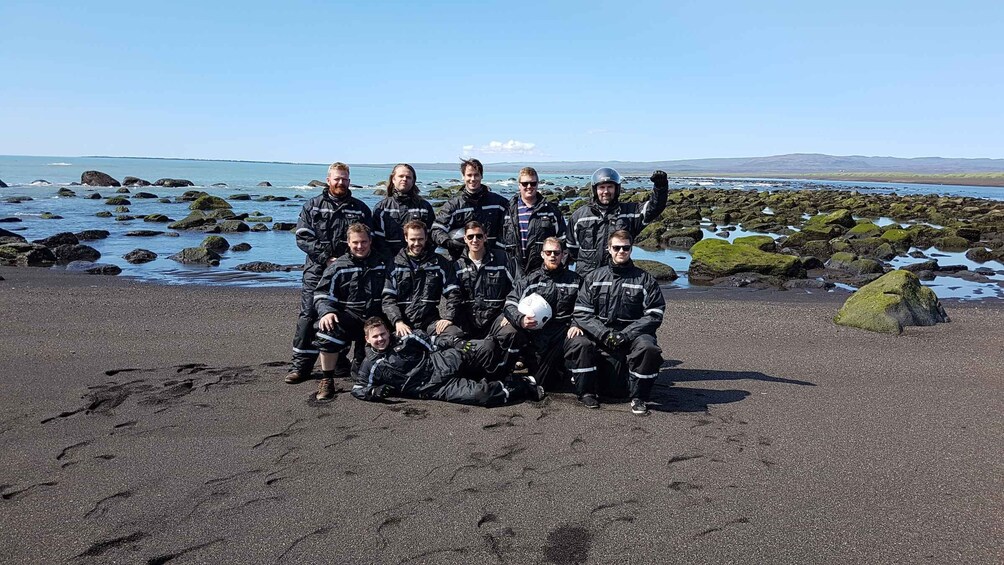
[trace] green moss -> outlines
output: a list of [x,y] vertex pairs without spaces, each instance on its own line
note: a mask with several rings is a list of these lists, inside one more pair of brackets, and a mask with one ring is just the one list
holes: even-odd
[[774,240],[770,236],[762,235],[754,235],[735,238],[732,243],[735,245],[747,245],[766,252],[771,252],[775,250],[776,246]]
[[855,227],[856,223],[850,210],[844,209],[839,209],[827,214],[822,214],[812,217],[806,222],[806,226],[810,225],[815,226],[832,225],[841,226],[845,228],[850,228]]
[[748,245],[733,245],[726,241],[718,239],[709,239],[697,243],[690,250],[692,257],[690,273],[702,277],[716,278],[742,272],[752,272],[767,275],[792,278],[804,276],[804,271],[797,257],[765,252]]
[[876,237],[881,233],[881,229],[876,224],[869,222],[864,222],[856,225],[849,230],[848,230],[847,234],[861,237]]
[[892,228],[884,231],[880,237],[894,245],[899,246],[909,246],[913,238],[913,234],[910,231],[898,228]]
[[216,196],[204,195],[199,197],[190,204],[189,208],[192,210],[206,210],[229,209],[233,207],[225,200]]
[[897,270],[886,274],[858,290],[847,300],[833,320],[838,324],[878,332],[900,334],[905,325],[932,325],[936,323],[949,321],[935,293],[928,288],[921,285],[918,278],[913,273],[903,270]]
[[969,241],[962,237],[950,235],[934,239],[933,243],[936,248],[943,251],[947,251],[951,252],[956,251],[966,251],[969,247]]

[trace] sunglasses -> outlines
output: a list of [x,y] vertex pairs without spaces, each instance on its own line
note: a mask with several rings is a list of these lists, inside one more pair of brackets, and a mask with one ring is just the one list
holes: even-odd
[[527,188],[532,187],[537,187],[539,183],[539,181],[531,181],[527,182],[519,181],[520,186]]
[[552,256],[559,255],[561,254],[561,250],[556,250],[544,249],[546,250],[542,250],[542,251],[545,255]]
[[616,252],[623,252],[630,251],[632,247],[631,245],[610,245],[611,249]]
[[485,235],[481,233],[477,233],[473,234],[470,234],[465,236],[468,241],[472,241],[484,239]]

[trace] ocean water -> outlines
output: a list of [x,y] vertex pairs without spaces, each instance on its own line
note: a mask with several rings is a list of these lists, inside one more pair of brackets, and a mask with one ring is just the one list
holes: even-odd
[[[321,189],[306,186],[312,180],[325,180],[328,164],[302,164],[92,157],[0,156],[0,177],[10,188],[0,189],[0,218],[15,218],[21,221],[0,225],[33,241],[59,232],[101,229],[111,232],[107,239],[84,242],[103,254],[99,262],[117,265],[123,269],[121,276],[167,284],[181,284],[297,287],[301,276],[298,271],[257,274],[235,270],[236,265],[252,261],[264,261],[293,266],[302,264],[303,254],[296,246],[292,233],[271,231],[223,234],[232,246],[245,241],[253,247],[247,252],[227,251],[218,267],[185,266],[167,258],[185,247],[198,246],[207,234],[168,230],[166,224],[95,217],[100,210],[114,213],[114,206],[105,205],[105,198],[116,195],[116,188],[72,186],[86,169],[103,171],[121,182],[125,176],[135,176],[153,182],[162,177],[192,180],[195,188],[133,187],[132,192],[144,191],[172,199],[193,188],[225,198],[235,194],[250,194],[252,201],[230,200],[234,212],[272,217],[272,222],[296,222],[303,201],[319,193]],[[671,179],[672,187],[712,187],[742,190],[796,190],[834,187],[879,193],[956,195],[1004,200],[1004,188],[764,179]],[[966,264],[971,270],[980,267],[991,268],[990,282],[973,282],[942,276],[927,282],[941,297],[976,299],[1004,298],[1004,265],[994,262],[975,264],[960,254],[941,254],[941,264]],[[372,207],[383,197],[375,194],[378,182],[386,180],[391,168],[354,166],[351,173],[354,194]],[[128,215],[164,214],[177,221],[188,214],[188,203],[161,203],[154,199],[138,199],[122,194],[131,200]],[[634,257],[662,261],[684,275],[670,286],[686,288],[690,255],[685,251],[671,250],[649,251],[637,249]],[[423,192],[460,183],[459,170],[418,170],[418,182]],[[485,174],[485,183],[508,198],[516,192],[515,171]],[[586,185],[589,175],[541,175],[541,180],[558,187]],[[121,256],[139,247],[158,253],[158,259],[143,265],[130,265]],[[133,237],[124,235],[133,230],[152,230],[166,232],[152,237]],[[648,179],[630,176],[626,188],[648,186]],[[57,197],[56,191],[64,186],[76,192],[77,198]],[[261,202],[253,200],[267,195],[287,197],[285,202]],[[4,201],[11,196],[28,197],[32,200],[14,204]],[[739,230],[730,233],[729,239],[750,234]],[[898,257],[893,264],[901,265],[915,260]],[[63,217],[59,219],[42,219],[45,212]],[[261,181],[271,182],[272,187],[257,187]],[[95,191],[102,199],[84,198]],[[705,237],[717,237],[711,230],[705,230]]]

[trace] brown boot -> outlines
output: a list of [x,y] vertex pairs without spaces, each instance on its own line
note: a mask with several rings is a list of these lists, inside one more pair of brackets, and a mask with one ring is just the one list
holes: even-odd
[[302,375],[298,370],[294,370],[285,375],[284,382],[287,384],[298,384],[308,379],[310,375]]
[[331,399],[334,395],[334,387],[332,378],[322,378],[319,382],[318,390],[315,396],[316,400],[326,400]]

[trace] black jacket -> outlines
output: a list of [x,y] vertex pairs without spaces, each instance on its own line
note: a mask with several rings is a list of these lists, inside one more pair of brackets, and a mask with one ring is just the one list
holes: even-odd
[[353,387],[351,395],[364,400],[378,400],[379,396],[374,397],[371,393],[374,387],[383,386],[390,387],[389,394],[402,397],[427,398],[441,386],[443,381],[457,374],[463,363],[462,353],[455,349],[437,350],[429,336],[417,329],[411,334],[402,338],[380,353],[367,346],[365,358],[360,366],[358,373],[360,382]]
[[509,201],[502,232],[502,245],[518,270],[513,274],[517,278],[540,267],[543,261],[540,255],[544,240],[549,237],[556,237],[564,244],[566,237],[566,223],[557,205],[548,201],[538,193],[538,200],[532,208],[528,229],[527,248],[523,249],[522,244],[518,212],[521,201],[518,194]]
[[488,249],[479,270],[465,252],[454,264],[457,282],[460,288],[461,301],[454,322],[465,332],[481,329],[495,320],[502,311],[506,298],[512,287],[513,282],[509,269],[509,259],[501,249]]
[[659,217],[666,207],[668,195],[668,187],[662,189],[654,188],[645,203],[619,203],[619,189],[610,205],[599,204],[594,187],[592,200],[589,205],[583,206],[573,212],[569,221],[567,242],[570,254],[577,263],[576,269],[583,277],[589,272],[610,262],[607,246],[610,234],[620,229],[627,230],[634,239],[647,224]]
[[454,269],[446,258],[430,250],[428,245],[426,252],[414,260],[409,257],[406,249],[401,249],[389,265],[383,292],[383,311],[392,326],[401,320],[413,329],[424,329],[429,324],[440,319],[439,304],[441,298],[446,297],[446,305],[442,318],[453,321],[460,298]]
[[359,222],[372,228],[372,216],[369,207],[350,193],[343,198],[334,198],[325,187],[322,193],[305,202],[300,212],[295,232],[297,246],[307,255],[304,267],[304,282],[308,281],[309,275],[319,277],[327,265],[327,260],[332,257],[339,257],[348,251],[346,232],[349,225]]
[[341,256],[325,269],[315,290],[314,303],[318,318],[330,313],[338,313],[349,310],[361,319],[381,314],[381,298],[386,270],[386,265],[378,255],[372,252],[366,258],[358,259],[347,253]]
[[431,231],[435,216],[434,208],[423,197],[414,194],[414,190],[406,194],[397,193],[380,201],[374,208],[373,225],[374,243],[379,251],[389,260],[395,257],[398,252],[405,247],[402,225],[412,220],[420,220],[426,225],[427,231]]
[[665,299],[657,281],[649,274],[629,261],[625,266],[608,265],[595,270],[584,277],[574,310],[574,322],[593,339],[599,341],[607,331],[623,331],[631,340],[643,334],[655,335],[663,319],[665,307]]
[[467,248],[462,241],[451,240],[450,231],[460,228],[470,221],[477,221],[483,224],[487,239],[487,248],[495,246],[501,232],[508,206],[507,200],[501,195],[492,192],[483,184],[481,190],[472,195],[465,189],[445,203],[438,212],[433,227],[432,236],[435,243],[448,250],[455,259]]
[[573,313],[582,278],[576,273],[563,266],[552,271],[541,268],[517,280],[507,298],[504,311],[506,317],[513,326],[522,330],[522,321],[525,316],[517,309],[521,299],[533,293],[540,294],[552,308],[552,319],[543,328],[530,332],[542,342],[549,342],[554,337],[567,331],[573,320]]

